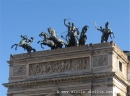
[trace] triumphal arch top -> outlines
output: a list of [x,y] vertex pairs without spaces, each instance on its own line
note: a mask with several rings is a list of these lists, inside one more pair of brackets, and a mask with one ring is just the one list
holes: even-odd
[[3,85],[8,88],[7,96],[127,96],[129,95],[130,77],[130,65],[126,54],[113,42],[109,42],[105,43],[93,44],[86,45],[76,46],[58,49],[49,50],[33,52],[32,51],[31,55],[27,53],[23,54],[10,55],[10,61],[6,61],[9,63],[9,81],[8,83],[4,83]]

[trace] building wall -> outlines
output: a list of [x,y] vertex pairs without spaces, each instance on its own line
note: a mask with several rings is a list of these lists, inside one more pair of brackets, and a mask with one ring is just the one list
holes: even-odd
[[[125,79],[126,80],[127,80],[128,74],[127,70],[128,60],[127,63],[124,59],[123,61],[123,58],[119,57],[116,53],[114,53],[112,59],[113,59],[112,62],[113,60],[112,65],[113,72],[115,72]],[[122,64],[122,68],[121,69],[123,70],[120,70],[120,62]]]
[[[58,90],[62,92],[62,91],[85,90],[89,91],[91,93],[78,94],[74,93],[68,95],[68,93],[60,94],[62,96],[79,96],[88,96],[101,96],[114,96],[118,93],[122,94],[122,96],[127,96],[125,95],[129,92],[127,91],[128,85],[128,78],[129,71],[127,71],[127,67],[129,69],[128,65],[129,63],[127,59],[127,55],[126,55],[114,44],[107,43],[104,43],[100,44],[94,44],[90,46],[82,46],[74,47],[59,49],[43,51],[35,52],[31,53],[31,57],[27,54],[23,54],[13,55],[13,59],[12,57],[10,57],[10,61],[8,61],[10,68],[9,83],[4,85],[9,88],[8,89],[8,94],[14,94],[11,96],[31,96],[46,95],[50,96],[56,92]],[[121,63],[121,67],[122,69],[120,71],[120,67],[119,62]],[[120,89],[118,85],[122,86]]]
[[127,72],[128,74],[127,75],[129,83],[130,83],[130,64],[128,65],[127,66]]

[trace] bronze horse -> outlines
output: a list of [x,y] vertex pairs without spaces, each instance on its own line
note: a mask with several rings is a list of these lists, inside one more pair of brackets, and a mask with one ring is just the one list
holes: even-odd
[[28,54],[29,53],[33,50],[34,53],[36,50],[30,46],[30,43],[32,43],[34,38],[32,36],[31,39],[28,39],[26,35],[23,36],[22,34],[21,37],[22,39],[19,44],[15,44],[11,46],[12,49],[15,45],[16,46],[15,49],[16,51],[18,46],[24,48],[22,49],[27,50]]
[[62,39],[58,38],[58,37],[55,30],[52,28],[48,28],[48,32],[50,35],[50,40],[52,40],[55,44],[56,48],[62,48],[63,45],[67,46],[68,44],[68,43],[63,41]]
[[79,41],[79,45],[85,45],[87,38],[87,37],[86,33],[89,27],[86,25],[82,28],[82,31],[80,35]]
[[[57,48],[55,44],[52,40],[50,40],[50,36],[46,33],[45,32],[41,32],[39,35],[41,37],[42,36],[44,37],[44,39],[40,41],[37,42],[40,43],[41,46],[41,48],[45,48],[42,45],[47,45],[48,47],[51,47],[51,49],[54,49]],[[41,42],[41,43],[40,42]]]

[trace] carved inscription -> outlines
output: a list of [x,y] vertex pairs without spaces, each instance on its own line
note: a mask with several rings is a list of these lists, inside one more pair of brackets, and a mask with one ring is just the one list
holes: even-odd
[[93,67],[106,66],[108,65],[108,55],[106,54],[107,55],[103,55],[93,56]]
[[85,58],[81,58],[71,59],[63,60],[48,62],[43,62],[39,63],[29,64],[29,76],[32,76],[44,74],[56,73],[61,72],[73,71],[80,70],[88,70],[90,69],[89,58],[90,57],[83,57]]
[[22,66],[14,66],[13,69],[13,76],[15,76],[26,75],[26,66],[24,65],[20,65]]

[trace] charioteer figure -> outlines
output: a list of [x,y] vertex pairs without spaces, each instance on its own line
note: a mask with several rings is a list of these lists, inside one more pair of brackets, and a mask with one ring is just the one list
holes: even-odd
[[79,46],[79,42],[78,38],[79,32],[78,28],[73,24],[75,23],[72,23],[71,32],[74,36],[74,38],[75,36],[77,40],[76,41]]
[[66,39],[68,35],[68,38],[71,38],[69,37],[70,35],[71,27],[72,27],[70,22],[69,21],[67,26],[66,21],[68,19],[64,19],[64,24],[67,28],[68,30],[68,34],[67,32]]

